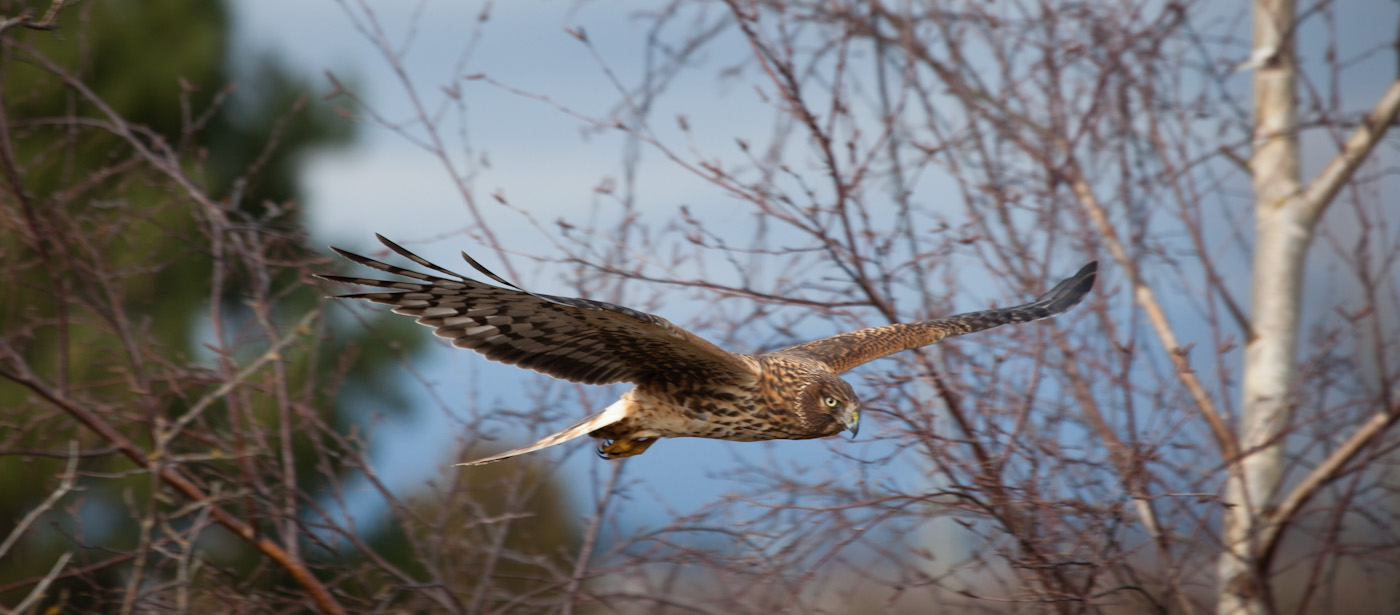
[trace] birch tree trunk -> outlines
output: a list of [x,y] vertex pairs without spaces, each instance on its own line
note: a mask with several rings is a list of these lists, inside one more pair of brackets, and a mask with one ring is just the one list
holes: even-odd
[[1314,223],[1297,197],[1301,190],[1295,97],[1296,63],[1293,51],[1294,0],[1256,0],[1254,7],[1254,106],[1255,121],[1251,167],[1256,198],[1256,229],[1250,311],[1250,334],[1244,354],[1243,396],[1239,430],[1241,457],[1229,476],[1226,494],[1229,505],[1224,518],[1226,548],[1219,562],[1220,598],[1217,611],[1223,615],[1260,615],[1270,612],[1270,593],[1265,571],[1256,564],[1256,540],[1275,501],[1282,474],[1284,449],[1281,435],[1291,416],[1288,393],[1297,352],[1298,317],[1305,256],[1313,234]]
[[1364,447],[1396,422],[1395,409],[1382,408],[1284,498],[1280,491],[1284,465],[1283,435],[1291,421],[1290,383],[1294,380],[1298,341],[1300,303],[1305,257],[1319,217],[1400,114],[1400,80],[1396,80],[1333,160],[1305,187],[1300,179],[1295,88],[1297,67],[1292,36],[1297,23],[1295,0],[1256,0],[1254,7],[1254,109],[1256,121],[1251,166],[1256,197],[1256,229],[1249,338],[1244,357],[1242,412],[1238,429],[1240,458],[1232,465],[1226,488],[1227,504],[1223,527],[1226,547],[1218,563],[1220,597],[1216,611],[1223,615],[1251,615],[1275,612],[1269,568],[1284,528],[1304,504]]

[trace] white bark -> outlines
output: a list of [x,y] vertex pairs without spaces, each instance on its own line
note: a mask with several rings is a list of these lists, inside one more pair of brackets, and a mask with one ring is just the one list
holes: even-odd
[[1217,612],[1223,615],[1262,615],[1269,612],[1269,587],[1258,576],[1256,540],[1275,502],[1282,475],[1284,449],[1280,436],[1291,416],[1288,394],[1297,352],[1298,317],[1305,255],[1313,234],[1316,213],[1303,202],[1296,131],[1295,64],[1292,33],[1296,10],[1295,0],[1256,0],[1254,7],[1254,46],[1260,62],[1255,70],[1254,93],[1255,131],[1251,167],[1256,197],[1256,230],[1250,312],[1250,335],[1244,354],[1243,398],[1239,429],[1241,458],[1232,469],[1227,482],[1224,533],[1226,546],[1218,565],[1220,598]]

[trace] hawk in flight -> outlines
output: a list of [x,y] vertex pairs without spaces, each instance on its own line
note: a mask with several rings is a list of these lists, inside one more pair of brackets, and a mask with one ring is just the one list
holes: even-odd
[[484,464],[553,446],[587,434],[602,440],[597,452],[608,460],[641,454],[660,438],[689,436],[741,441],[818,438],[858,429],[860,403],[849,384],[837,375],[879,357],[939,342],[942,338],[1056,316],[1076,305],[1094,285],[1098,263],[1092,262],[1032,302],[1015,307],[967,313],[937,320],[862,329],[760,355],[731,353],[655,315],[604,302],[529,293],[487,270],[463,252],[462,257],[479,273],[502,286],[487,285],[436,265],[377,234],[386,247],[419,265],[450,277],[422,274],[332,247],[335,252],[353,262],[413,280],[397,281],[327,275],[317,276],[333,282],[375,287],[383,291],[340,296],[395,306],[393,312],[413,316],[457,347],[473,350],[492,360],[515,365],[574,382],[590,384],[629,382],[637,385],[605,409],[531,445],[460,465]]

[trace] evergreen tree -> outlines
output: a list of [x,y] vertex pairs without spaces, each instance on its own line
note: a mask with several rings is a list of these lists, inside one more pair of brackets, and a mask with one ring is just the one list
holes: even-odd
[[[180,554],[192,548],[207,567],[184,582],[223,587],[232,592],[298,584],[224,527],[198,532],[199,545],[180,545],[216,504],[318,568],[350,569],[359,554],[316,543],[313,526],[328,518],[319,501],[355,471],[326,452],[352,448],[359,416],[337,393],[352,381],[355,398],[398,409],[385,339],[317,336],[313,318],[321,292],[307,282],[307,264],[326,261],[300,230],[298,172],[307,152],[350,143],[352,128],[307,92],[307,83],[272,58],[260,58],[233,80],[229,9],[224,3],[171,0],[104,0],[63,9],[56,32],[14,28],[0,34],[0,81],[5,185],[0,197],[0,335],[0,540],[54,491],[73,442],[79,451],[77,484],[0,559],[0,605],[20,601],[66,552],[73,563],[47,594],[64,609],[116,611],[135,579],[179,579]],[[155,464],[171,464],[211,499],[202,507],[187,500],[64,407],[79,408],[116,429]],[[399,568],[413,572],[412,553],[395,546],[404,529],[374,527],[359,537]],[[398,347],[410,350],[427,339],[407,323],[389,322]],[[321,574],[344,593],[379,589]],[[540,500],[557,519],[559,499],[548,487]],[[243,594],[255,611],[266,598]],[[325,429],[290,429],[291,422]],[[4,15],[22,8],[0,3]]]

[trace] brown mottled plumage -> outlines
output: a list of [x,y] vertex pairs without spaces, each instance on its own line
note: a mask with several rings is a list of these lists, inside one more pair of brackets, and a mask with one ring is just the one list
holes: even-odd
[[588,434],[604,440],[598,454],[611,459],[641,454],[659,438],[691,436],[741,441],[818,438],[858,429],[859,401],[848,383],[836,375],[864,363],[901,351],[935,343],[946,337],[1055,316],[1076,305],[1094,285],[1098,263],[1092,262],[1031,303],[1015,307],[975,312],[936,320],[863,329],[759,355],[730,353],[660,317],[609,303],[530,293],[500,278],[463,253],[463,258],[475,269],[504,288],[478,282],[435,265],[383,237],[376,235],[391,250],[426,268],[457,278],[450,279],[408,270],[335,248],[337,254],[357,263],[417,281],[412,282],[323,275],[329,281],[382,288],[388,291],[343,295],[395,306],[394,312],[413,316],[458,347],[472,349],[489,359],[526,368],[574,382],[593,384],[631,382],[637,386],[608,408],[534,444],[464,464],[484,464],[544,448]]

